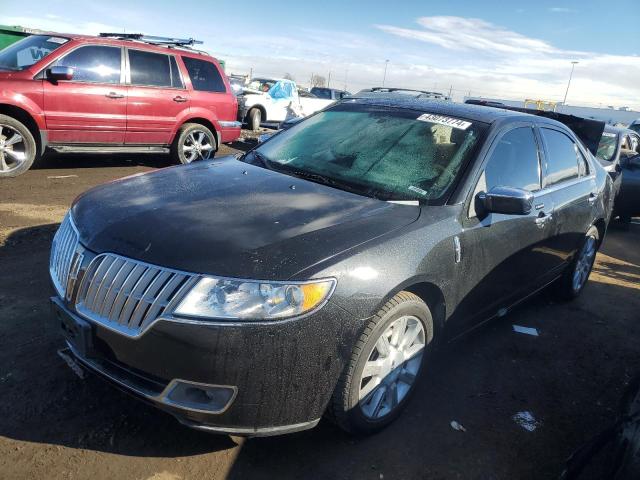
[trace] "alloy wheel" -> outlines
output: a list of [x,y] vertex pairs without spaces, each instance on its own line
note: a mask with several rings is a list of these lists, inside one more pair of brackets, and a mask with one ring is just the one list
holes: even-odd
[[573,286],[574,291],[578,292],[583,287],[587,280],[589,275],[595,258],[596,250],[596,239],[592,236],[588,236],[580,252],[574,269],[572,286]]
[[182,149],[187,163],[190,163],[196,160],[208,160],[211,156],[214,150],[213,141],[207,133],[197,129],[190,132],[185,138],[183,142]]
[[4,173],[8,173],[18,169],[27,161],[27,148],[25,140],[21,134],[13,127],[6,125],[0,124],[0,172]]
[[389,325],[375,343],[368,356],[360,378],[359,405],[364,416],[370,419],[379,419],[391,413],[407,395],[412,388],[419,372],[426,343],[424,326],[420,320],[414,316],[402,316]]

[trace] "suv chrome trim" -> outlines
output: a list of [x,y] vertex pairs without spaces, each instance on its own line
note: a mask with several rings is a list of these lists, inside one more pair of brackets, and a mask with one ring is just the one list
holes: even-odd
[[218,122],[221,128],[237,128],[241,127],[242,123],[238,121],[225,121],[219,120]]

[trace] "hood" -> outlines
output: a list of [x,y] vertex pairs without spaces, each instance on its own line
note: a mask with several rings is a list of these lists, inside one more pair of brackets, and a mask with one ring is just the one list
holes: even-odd
[[82,195],[72,206],[72,215],[84,246],[97,253],[111,252],[150,263],[191,272],[243,278],[286,280],[306,268],[374,238],[415,221],[419,215],[420,208],[393,204],[361,196],[244,163],[231,156],[216,161],[169,168],[120,180],[97,187]]

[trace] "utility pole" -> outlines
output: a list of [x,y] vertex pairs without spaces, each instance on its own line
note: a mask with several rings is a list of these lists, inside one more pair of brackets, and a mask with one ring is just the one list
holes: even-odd
[[387,73],[387,69],[389,61],[387,58],[385,61],[384,73],[383,77],[382,86],[383,88],[385,85],[386,77]]
[[253,76],[253,68],[251,67],[250,69],[249,80],[251,80]]
[[568,82],[567,87],[564,98],[563,102],[563,106],[566,105],[566,101],[569,89],[571,83],[572,77],[574,71],[575,65],[579,63],[578,61],[572,61],[572,66]]
[[448,95],[451,100],[451,98],[453,88],[452,84],[450,87],[449,94],[450,95]]
[[347,83],[349,68],[347,67],[345,71],[345,72],[344,91],[347,91]]
[[331,70],[329,70],[327,84],[327,88],[330,88],[331,76],[331,72],[332,74]]

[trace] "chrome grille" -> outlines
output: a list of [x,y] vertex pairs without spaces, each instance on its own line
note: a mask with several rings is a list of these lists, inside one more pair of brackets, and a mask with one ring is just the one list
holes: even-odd
[[79,236],[68,213],[64,219],[54,237],[51,250],[50,261],[50,274],[58,294],[63,298],[65,298],[70,277],[69,275],[73,265],[79,266],[79,256],[74,255],[79,251]]
[[82,315],[111,329],[130,336],[137,336],[162,314],[171,301],[192,284],[196,277],[195,275],[155,266],[113,254],[100,254],[92,260],[83,276],[76,302],[76,310]]

